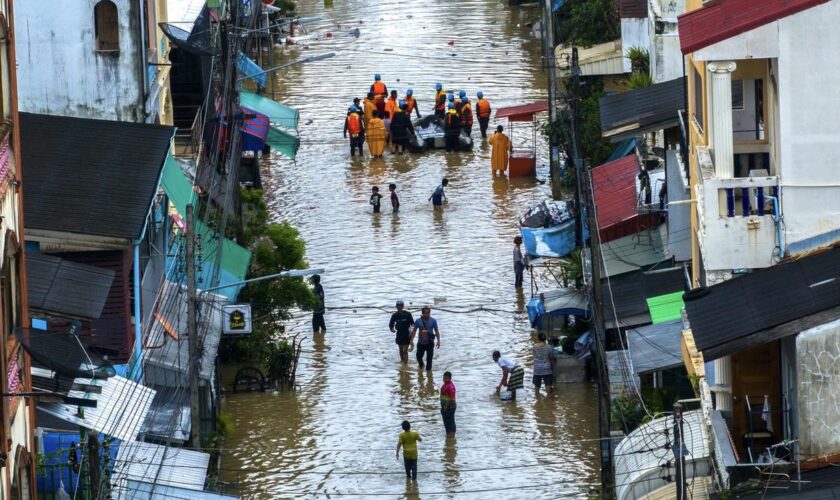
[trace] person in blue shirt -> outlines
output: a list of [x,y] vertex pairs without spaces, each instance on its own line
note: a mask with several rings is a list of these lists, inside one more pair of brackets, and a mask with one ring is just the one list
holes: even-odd
[[[416,358],[421,369],[425,367],[426,371],[430,372],[432,369],[432,363],[435,348],[440,348],[440,333],[437,321],[430,316],[431,311],[429,306],[424,306],[421,310],[421,317],[417,319],[412,327],[409,340],[409,349],[413,350],[415,335],[417,335],[417,345]],[[423,359],[425,353],[426,359],[425,365]]]
[[435,209],[441,209],[444,203],[448,202],[445,193],[444,189],[448,184],[449,182],[447,178],[443,178],[441,183],[435,190],[429,198],[429,201],[431,201]]
[[323,286],[320,284],[321,278],[318,274],[312,276],[311,280],[314,286],[314,293],[317,300],[317,304],[313,309],[312,322],[313,330],[315,334],[322,332],[326,333],[326,327],[324,318],[325,310],[325,305],[324,300],[325,296]]

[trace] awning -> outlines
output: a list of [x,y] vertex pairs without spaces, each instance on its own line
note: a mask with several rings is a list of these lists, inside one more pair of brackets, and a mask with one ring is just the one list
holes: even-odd
[[96,319],[100,317],[114,279],[115,271],[75,262],[45,254],[28,253],[26,260],[27,282],[27,293],[30,308],[83,318]]
[[16,327],[14,333],[16,338],[31,357],[46,368],[61,375],[69,377],[94,377],[98,379],[103,379],[114,376],[116,372],[110,362],[106,361],[91,351],[88,345],[76,335],[65,332],[59,332],[30,328]]
[[[132,440],[121,443],[115,460],[112,480],[117,498],[136,498],[127,494],[128,481],[136,481],[143,482],[152,479],[156,485],[175,487],[195,491],[203,491],[210,459],[210,454],[182,448],[164,446],[138,441]],[[160,498],[159,493],[154,498]]]
[[[619,326],[633,326],[651,323],[651,318],[646,299],[672,292],[678,292],[684,290],[685,284],[685,273],[683,267],[672,267],[666,269],[647,271],[637,271],[610,278],[608,284],[606,279],[602,279],[602,301],[607,327],[612,328]],[[618,316],[618,325],[616,325],[614,314]]]
[[[183,444],[190,439],[191,421],[190,392],[185,390],[179,385],[173,384],[169,386],[151,386],[156,392],[149,411],[141,429],[146,436],[163,440],[170,440],[175,443]],[[178,381],[183,375],[178,374]]]
[[664,264],[671,258],[664,247],[662,233],[665,227],[663,224],[651,230],[649,241],[647,234],[632,234],[601,244],[601,253],[603,261],[602,277],[612,277],[646,268],[663,262],[662,267],[670,267],[670,264]]
[[156,391],[119,376],[115,376],[106,380],[82,378],[78,378],[73,382],[80,385],[97,386],[102,390],[99,394],[75,390],[68,391],[68,397],[92,399],[97,402],[97,408],[84,408],[84,417],[78,417],[78,407],[64,404],[38,404],[39,409],[67,422],[111,436],[124,441],[135,441],[148,412]]
[[[669,416],[658,418],[642,425],[629,434],[619,443],[614,452],[616,492],[617,500],[638,499],[668,484],[676,474],[674,452],[672,448],[674,420],[673,416]],[[683,412],[684,445],[688,454],[685,457],[686,469],[686,478],[690,481],[695,477],[708,476],[711,472],[709,440],[701,409]]]
[[528,122],[532,121],[536,113],[548,111],[549,106],[547,101],[520,105],[509,107],[501,108],[496,111],[495,118],[498,119],[506,118],[512,122]]
[[567,288],[558,288],[560,289],[549,290],[540,294],[546,313],[556,315],[565,315],[588,316],[588,311],[589,307],[586,296],[578,290]]
[[265,142],[277,151],[291,159],[295,159],[300,145],[300,141],[299,138],[275,127],[270,127],[267,138]]
[[683,362],[681,357],[682,321],[678,320],[659,324],[638,327],[627,331],[626,336],[629,345],[628,348],[632,362],[634,372],[638,375],[649,372],[656,371],[682,366]]
[[255,82],[260,88],[265,88],[267,84],[267,76],[265,71],[257,63],[250,59],[240,52],[237,59],[237,68],[242,78],[248,78]]
[[649,132],[673,127],[679,124],[678,111],[685,108],[685,77],[617,94],[606,95],[600,98],[600,115],[602,135],[615,142],[634,137]]
[[571,220],[552,227],[546,228],[535,228],[519,227],[522,236],[526,254],[535,257],[553,257],[557,258],[566,256],[576,248],[575,241],[575,221]]
[[296,130],[298,129],[299,117],[299,112],[298,110],[263,96],[243,90],[240,94],[240,100],[241,104],[255,110],[268,116],[273,125],[280,126]]
[[158,23],[161,30],[174,45],[190,53],[197,55],[213,55],[214,47],[210,36],[211,32],[209,22],[210,18],[209,11],[205,6],[205,0],[167,0],[166,11],[167,22]]
[[835,248],[820,253],[752,272],[710,287],[685,294],[685,307],[697,348],[708,361],[809,329],[836,319],[840,313],[840,248]]
[[[578,47],[578,61],[582,76],[591,76],[624,74],[624,56],[620,39],[586,48]],[[558,76],[565,77],[571,76],[571,69],[572,47],[568,46],[557,46],[555,50],[556,66]]]
[[652,324],[658,324],[675,320],[681,318],[682,314],[681,312],[684,307],[683,297],[684,291],[680,291],[646,298],[651,318]]
[[193,188],[193,185],[187,177],[174,157],[170,152],[167,156],[164,167],[161,180],[161,186],[172,204],[173,204],[180,215],[186,215],[186,205],[196,203],[196,194]]
[[[151,317],[151,325],[145,325],[146,334],[144,344],[144,381],[149,385],[189,387],[189,346],[187,330],[188,301],[186,287],[165,280],[160,292]],[[198,336],[201,353],[199,369],[199,378],[209,380],[213,372],[223,324],[222,305],[227,302],[225,298],[214,294],[200,294],[201,301],[198,306]],[[168,376],[166,372],[175,372]]]
[[245,106],[241,106],[241,110],[244,116],[243,121],[240,127],[240,135],[243,151],[262,151],[270,128],[270,121],[268,116]]

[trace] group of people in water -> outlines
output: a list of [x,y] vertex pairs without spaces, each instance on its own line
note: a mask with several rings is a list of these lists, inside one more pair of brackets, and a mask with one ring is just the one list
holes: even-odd
[[[348,110],[344,126],[344,137],[350,139],[351,156],[355,156],[357,150],[363,156],[363,145],[367,141],[370,154],[373,158],[381,158],[388,143],[392,154],[403,154],[414,131],[414,126],[411,119],[413,112],[418,119],[422,117],[412,89],[408,88],[401,99],[396,90],[389,91],[380,74],[376,74],[367,96],[362,100],[355,98]],[[452,91],[444,91],[442,83],[436,83],[434,113],[444,131],[446,152],[458,151],[458,141],[461,134],[471,135],[474,119],[478,119],[482,137],[486,138],[492,107],[481,91],[477,92],[475,110],[466,92],[462,89],[457,95]]]

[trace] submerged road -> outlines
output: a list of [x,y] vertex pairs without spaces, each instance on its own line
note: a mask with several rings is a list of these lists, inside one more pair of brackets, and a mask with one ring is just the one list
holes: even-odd
[[[492,179],[489,163],[490,150],[474,126],[475,149],[472,153],[390,156],[380,160],[350,158],[348,143],[342,137],[343,118],[354,97],[364,97],[377,71],[391,90],[413,89],[423,115],[431,112],[435,83],[468,91],[471,101],[481,89],[496,108],[545,99],[545,74],[541,71],[540,44],[526,24],[539,18],[538,7],[510,7],[500,0],[342,0],[325,9],[323,1],[301,0],[299,14],[324,16],[322,21],[309,27],[313,39],[274,53],[280,62],[335,50],[336,58],[284,69],[273,84],[274,97],[301,110],[301,148],[296,162],[274,156],[263,166],[270,210],[277,220],[287,220],[302,231],[310,265],[328,269],[322,280],[326,293],[328,333],[313,338],[308,314],[299,314],[286,326],[289,331],[306,335],[297,393],[227,395],[224,410],[235,418],[236,432],[224,444],[222,480],[236,484],[239,495],[249,499],[330,497],[387,498],[492,498],[584,498],[598,480],[597,411],[594,386],[562,385],[555,397],[536,399],[530,385],[532,336],[523,306],[529,295],[527,280],[524,297],[513,289],[512,242],[521,212],[550,195],[549,186],[533,180]],[[395,299],[403,299],[416,318],[422,304],[431,304],[443,337],[429,376],[413,363],[402,369],[388,322]],[[526,388],[515,403],[502,402],[493,394],[501,374],[490,358],[494,349],[527,365]],[[393,457],[401,420],[408,419],[421,435],[418,484],[406,484],[402,464]],[[438,391],[444,370],[451,371],[458,390],[457,440],[446,442],[439,412]],[[449,178],[449,204],[442,213],[434,212],[426,199],[444,176]],[[374,184],[385,194],[382,214],[373,215],[367,201]],[[399,215],[391,215],[387,183],[396,182],[403,206]],[[546,144],[538,133],[538,179],[547,180]],[[531,128],[518,124],[513,137],[518,146],[532,143]],[[358,27],[359,39],[344,33]]]

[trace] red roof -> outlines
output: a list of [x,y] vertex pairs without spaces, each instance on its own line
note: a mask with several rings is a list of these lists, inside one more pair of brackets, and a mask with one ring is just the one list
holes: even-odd
[[637,177],[640,171],[637,155],[632,154],[616,160],[599,166],[592,170],[592,179],[598,228],[602,234],[607,232],[611,227],[638,215]]
[[780,19],[829,1],[830,0],[721,0],[704,7],[679,16],[678,21],[679,35],[682,53],[687,54]]
[[533,103],[498,109],[495,116],[498,119],[507,117],[511,121],[532,121],[534,114],[548,110],[548,101]]

